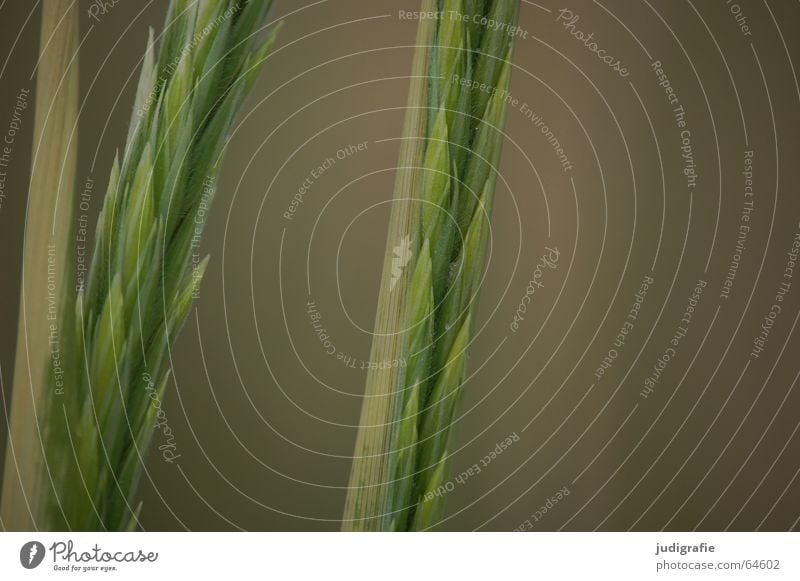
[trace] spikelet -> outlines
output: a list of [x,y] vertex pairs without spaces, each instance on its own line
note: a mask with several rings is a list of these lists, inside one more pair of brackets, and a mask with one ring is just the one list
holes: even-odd
[[209,258],[193,266],[191,240],[197,234],[195,218],[201,203],[209,206],[215,189],[206,187],[217,175],[224,145],[235,117],[275,40],[275,31],[260,39],[271,0],[229,0],[192,2],[172,0],[159,51],[155,46],[151,30],[142,63],[134,108],[122,157],[115,160],[97,229],[87,288],[64,299],[76,307],[63,315],[63,325],[76,331],[60,346],[74,364],[66,373],[68,405],[50,405],[41,421],[46,467],[40,478],[53,478],[51,486],[43,487],[34,518],[38,528],[46,530],[128,530],[137,526],[140,507],[133,499],[155,425],[156,407],[167,387],[169,374],[167,350],[186,320]]
[[[374,467],[364,460],[355,462],[345,517],[345,529],[376,530],[425,530],[435,527],[444,512],[444,496],[433,492],[447,480],[449,447],[466,374],[476,304],[484,269],[496,178],[502,148],[513,43],[505,27],[476,26],[483,18],[513,26],[518,18],[519,0],[441,0],[432,2],[441,15],[432,34],[428,57],[427,118],[423,150],[417,154],[421,164],[413,193],[415,208],[409,212],[409,238],[415,242],[403,301],[394,304],[404,312],[399,325],[405,336],[393,354],[409,363],[405,371],[394,375],[387,421],[388,436],[381,452],[371,449]],[[367,400],[362,418],[378,415],[368,409],[379,389],[375,374],[368,377]],[[369,437],[363,436],[355,454],[368,450]],[[355,507],[371,509],[373,514],[355,515]],[[373,341],[387,343],[378,335]]]

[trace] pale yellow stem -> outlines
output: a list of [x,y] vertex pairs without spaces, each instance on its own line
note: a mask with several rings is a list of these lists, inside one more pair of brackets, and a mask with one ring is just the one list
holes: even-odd
[[7,446],[0,512],[6,530],[33,530],[37,528],[35,504],[40,486],[49,486],[49,482],[40,482],[42,454],[37,418],[44,411],[43,398],[54,394],[43,393],[44,375],[50,351],[51,324],[58,324],[53,309],[58,307],[64,284],[69,284],[71,219],[76,166],[78,87],[78,2],[74,0],[44,0],[42,8],[42,25],[36,87],[34,133],[31,176],[27,206],[19,322],[11,407],[9,438]]
[[[380,290],[370,361],[397,361],[402,355],[403,339],[401,318],[408,279],[411,273],[406,268],[399,274],[392,272],[395,248],[403,246],[403,240],[410,236],[415,207],[412,202],[418,169],[423,165],[424,139],[426,132],[427,77],[430,47],[433,41],[434,23],[432,19],[423,19],[419,24],[405,119],[397,174]],[[386,471],[388,444],[393,414],[393,395],[396,388],[398,368],[389,365],[389,369],[370,369],[367,376],[365,398],[363,402],[342,526],[344,531],[380,530],[379,517],[382,513],[389,484]],[[436,12],[436,0],[422,0],[421,12]]]

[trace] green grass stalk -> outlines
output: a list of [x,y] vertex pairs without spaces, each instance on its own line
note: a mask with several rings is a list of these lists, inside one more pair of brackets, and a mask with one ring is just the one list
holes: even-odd
[[45,362],[51,355],[49,336],[52,299],[62,296],[68,280],[68,240],[71,232],[73,192],[77,160],[78,62],[79,6],[71,0],[44,0],[41,10],[41,33],[34,109],[30,113],[34,118],[32,165],[27,204],[17,344],[0,512],[0,521],[4,529],[19,531],[32,530],[41,524],[35,518],[35,501],[41,488],[42,450],[35,419],[44,412],[43,399],[49,396],[45,391]]
[[[417,55],[425,55],[425,73],[429,79],[426,90],[413,86],[410,101],[427,103],[422,132],[405,133],[406,138],[420,143],[412,153],[402,152],[400,166],[419,165],[410,185],[413,204],[394,208],[388,247],[398,245],[397,230],[410,242],[411,259],[398,281],[382,285],[372,357],[406,360],[407,366],[391,376],[375,372],[368,376],[362,424],[357,446],[344,522],[345,530],[427,530],[435,527],[443,515],[444,498],[434,492],[446,482],[453,428],[467,370],[467,355],[473,334],[477,298],[483,276],[498,165],[502,149],[513,44],[512,31],[518,20],[519,0],[441,0],[423,3],[423,10],[436,10],[443,16],[432,26],[423,22],[419,29],[430,39]],[[399,201],[410,194],[400,186],[394,194]],[[392,308],[396,316],[393,328],[385,326]],[[494,26],[474,25],[478,22],[494,22]],[[386,341],[386,334],[395,334],[392,342]],[[392,302],[391,293],[403,295]]]
[[35,525],[46,530],[122,530],[138,526],[138,510],[134,497],[156,421],[157,411],[169,378],[169,349],[184,323],[203,276],[208,257],[198,264],[193,260],[216,189],[215,182],[232,123],[275,40],[276,28],[263,38],[260,34],[272,2],[265,0],[171,0],[158,51],[152,32],[144,56],[127,140],[122,155],[115,158],[96,232],[89,275],[84,285],[78,284],[67,290],[58,320],[63,389],[56,390],[53,362],[47,363],[45,413],[38,423],[44,456],[38,480],[45,483],[33,504]]

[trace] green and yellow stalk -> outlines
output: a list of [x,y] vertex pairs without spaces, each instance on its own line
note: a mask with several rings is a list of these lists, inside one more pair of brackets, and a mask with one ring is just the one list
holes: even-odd
[[[496,179],[502,147],[514,36],[519,10],[519,0],[424,0],[421,10],[440,13],[440,19],[420,22],[413,77],[427,76],[428,83],[412,82],[397,181],[371,357],[373,361],[404,360],[407,366],[392,370],[374,369],[369,372],[343,524],[344,530],[429,530],[443,517],[444,499],[434,491],[447,480],[450,444],[466,372],[478,294],[484,271]],[[393,264],[397,246],[409,250],[408,263],[399,276]]]
[[88,278],[64,286],[55,328],[58,361],[40,356],[30,361],[31,369],[44,368],[38,416],[14,416],[14,432],[34,431],[36,466],[30,504],[33,526],[46,530],[121,530],[138,526],[138,510],[134,496],[153,432],[158,408],[169,378],[169,349],[184,323],[208,262],[193,260],[216,189],[215,181],[233,121],[275,40],[277,28],[263,38],[261,34],[271,0],[171,0],[158,51],[151,31],[143,61],[127,139],[123,152],[115,159],[97,226]]
[[45,0],[42,4],[42,20],[34,115],[34,131],[31,176],[27,201],[16,356],[11,401],[10,426],[6,450],[0,514],[3,527],[8,530],[34,530],[42,525],[36,518],[35,506],[42,486],[42,448],[36,420],[44,413],[43,401],[50,397],[45,379],[45,363],[51,356],[50,333],[54,311],[68,283],[68,240],[71,232],[73,193],[76,170],[78,91],[78,4],[70,0]]

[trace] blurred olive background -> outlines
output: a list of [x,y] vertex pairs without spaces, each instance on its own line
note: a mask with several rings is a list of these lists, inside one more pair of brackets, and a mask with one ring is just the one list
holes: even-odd
[[[749,357],[782,281],[800,216],[798,153],[800,149],[800,92],[791,62],[800,63],[796,29],[800,8],[796,2],[573,1],[567,4],[522,2],[505,147],[495,209],[491,257],[481,301],[481,318],[454,448],[453,477],[444,529],[625,530],[782,530],[798,528],[800,451],[797,337],[800,280],[792,283],[760,358]],[[144,525],[153,530],[337,530],[342,513],[368,358],[417,22],[403,13],[419,9],[416,0],[277,2],[273,16],[286,24],[231,138],[203,246],[212,259],[199,299],[173,354],[174,383],[163,403],[180,459],[168,464],[154,448],[141,486]],[[161,27],[167,2],[120,1],[92,20],[92,2],[82,0],[80,153],[77,190],[88,176],[100,185],[91,206],[95,216],[115,151],[123,144],[148,27]],[[29,108],[15,142],[0,212],[0,372],[6,399],[11,392],[33,113]],[[38,2],[0,4],[1,77],[0,132],[5,134],[19,89],[34,90],[39,28]],[[729,298],[720,297],[736,248],[745,201],[745,151],[753,151],[753,211]],[[647,399],[640,394],[681,323],[698,279],[707,282],[686,333]],[[638,317],[621,345],[614,343],[645,277],[653,277]],[[680,128],[652,62],[660,61],[685,112],[686,128]],[[698,185],[688,188],[682,136],[687,129]],[[624,77],[605,64],[591,48],[618,59],[630,73]],[[546,247],[558,251],[558,263],[534,275]],[[308,303],[321,315],[326,343],[314,332]],[[288,220],[292,199],[305,181],[307,190]],[[596,373],[612,348],[613,362],[598,380]],[[518,310],[528,288],[536,288],[524,313]],[[517,440],[499,454],[492,451],[509,436]],[[481,473],[454,479],[477,463]],[[0,417],[0,444],[5,447],[5,419]],[[571,167],[558,160],[554,139]]]

